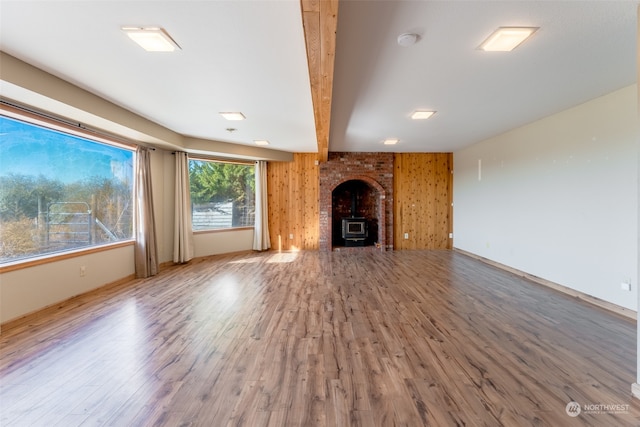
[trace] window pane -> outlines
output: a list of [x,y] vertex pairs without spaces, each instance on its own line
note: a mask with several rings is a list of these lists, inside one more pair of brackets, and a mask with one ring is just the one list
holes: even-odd
[[192,221],[194,230],[218,229],[253,226],[255,215],[255,174],[253,165],[225,163],[201,160],[189,160],[190,190],[192,206]]
[[133,151],[109,145],[5,117],[0,115],[0,264],[42,255],[131,239],[133,234],[133,205],[132,201]]

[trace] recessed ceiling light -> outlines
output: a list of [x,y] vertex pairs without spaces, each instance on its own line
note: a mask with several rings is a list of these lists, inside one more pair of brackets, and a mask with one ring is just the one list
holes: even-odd
[[416,120],[422,120],[430,118],[434,113],[435,115],[435,111],[415,110],[411,115],[411,119]]
[[244,120],[246,117],[240,112],[220,112],[220,115],[224,117],[225,119],[230,120]]
[[171,52],[181,48],[164,29],[157,27],[122,27],[121,29],[135,42],[148,52]]
[[398,143],[399,141],[399,139],[397,138],[388,138],[383,141],[384,145],[394,145]]
[[269,145],[269,141],[265,140],[254,140],[254,143],[257,145],[264,146]]
[[485,40],[479,47],[481,50],[488,51],[510,51],[514,49],[530,37],[535,32],[540,28],[538,27],[500,27]]

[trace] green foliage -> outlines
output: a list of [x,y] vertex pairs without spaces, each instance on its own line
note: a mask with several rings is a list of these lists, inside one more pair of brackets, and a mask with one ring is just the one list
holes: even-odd
[[24,257],[73,249],[84,246],[131,238],[134,222],[132,188],[134,151],[58,131],[23,121],[0,116],[0,124],[3,136],[0,143],[0,264],[7,258]]
[[[4,259],[33,255],[59,249],[51,246],[47,239],[47,211],[51,205],[52,212],[61,210],[72,209],[74,213],[79,205],[62,204],[57,206],[51,204],[61,202],[85,202],[90,208],[92,221],[96,219],[108,229],[108,234],[100,227],[92,226],[93,243],[107,242],[113,240],[113,236],[119,239],[131,238],[133,228],[133,215],[132,196],[129,184],[116,179],[93,177],[85,180],[67,184],[40,176],[11,174],[0,178],[0,262]],[[52,225],[61,216],[55,216],[50,220]]]
[[11,174],[7,176],[0,177],[0,218],[4,221],[14,221],[19,220],[24,217],[29,218],[36,218],[38,214],[38,200],[40,199],[42,209],[46,209],[47,204],[60,199],[64,192],[64,187],[62,183],[58,181],[49,179],[41,175],[37,177],[26,175]]
[[192,160],[189,163],[190,190],[192,202],[197,204],[208,203],[217,203],[232,202],[239,205],[253,204],[255,197],[255,175],[253,166],[248,165]]

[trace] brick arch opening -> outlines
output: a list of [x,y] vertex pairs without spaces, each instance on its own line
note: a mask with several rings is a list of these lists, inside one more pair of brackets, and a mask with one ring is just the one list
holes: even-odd
[[[384,202],[386,195],[384,188],[377,182],[368,176],[353,176],[338,182],[331,190],[330,222],[331,238],[331,247],[336,248],[352,246],[366,246],[382,247],[386,246],[384,229],[385,219],[385,209]],[[356,242],[343,239],[343,220],[348,221],[352,218],[363,219],[368,229],[368,234],[365,239]]]
[[[319,180],[319,246],[320,251],[345,250],[393,250],[393,153],[329,152],[328,161],[320,163]],[[375,232],[376,245],[346,248],[335,245],[333,231],[333,226],[335,221],[333,203],[335,189],[350,181],[355,181],[367,186],[369,193],[368,197],[376,196],[374,204],[376,215],[377,232]]]

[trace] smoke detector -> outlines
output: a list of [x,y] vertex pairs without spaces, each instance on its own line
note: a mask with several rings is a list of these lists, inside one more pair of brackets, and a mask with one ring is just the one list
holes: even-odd
[[415,33],[402,33],[404,34],[400,34],[397,38],[397,44],[403,47],[407,47],[413,45],[419,41],[420,37],[420,35]]

